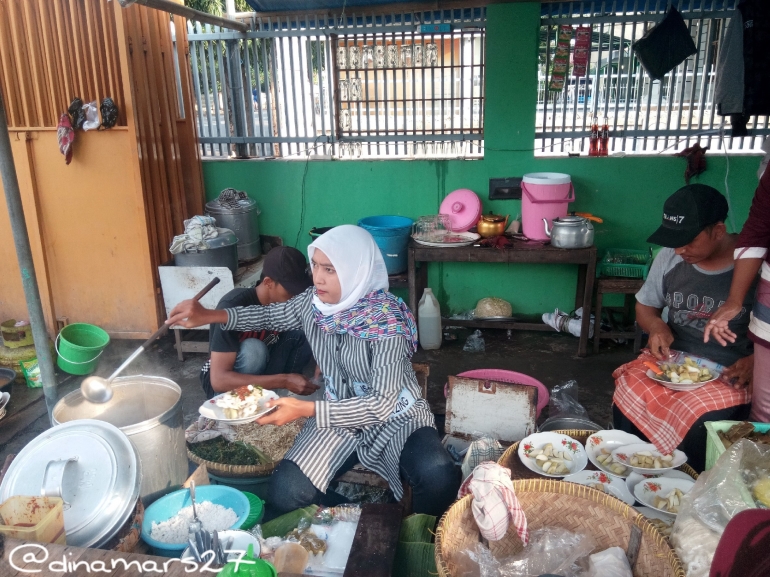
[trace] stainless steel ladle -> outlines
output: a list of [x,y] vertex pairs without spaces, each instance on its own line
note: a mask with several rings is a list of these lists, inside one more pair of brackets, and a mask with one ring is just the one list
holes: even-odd
[[[106,403],[112,398],[113,394],[111,383],[122,371],[142,353],[150,347],[154,341],[165,334],[169,329],[169,325],[165,324],[160,328],[151,336],[120,365],[107,379],[97,376],[91,376],[87,377],[82,381],[80,389],[82,394],[85,399],[93,403]],[[192,298],[194,301],[198,301],[220,282],[220,278],[216,277]]]

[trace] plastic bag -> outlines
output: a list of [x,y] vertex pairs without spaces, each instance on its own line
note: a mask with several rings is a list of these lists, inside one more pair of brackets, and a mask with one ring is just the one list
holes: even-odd
[[625,551],[620,547],[612,547],[600,552],[589,556],[589,568],[584,577],[633,577],[632,572]]
[[479,464],[488,461],[492,461],[496,462],[502,455],[504,450],[498,441],[488,434],[477,432],[472,435],[474,439],[471,443],[466,453],[462,463],[462,479],[465,480]]
[[576,380],[572,380],[556,385],[551,391],[549,403],[549,418],[540,426],[540,430],[547,430],[547,424],[554,420],[565,418],[577,418],[588,419],[588,415],[586,410],[578,401],[578,384]]
[[738,513],[758,506],[754,494],[770,475],[770,446],[757,444],[744,438],[731,447],[718,459],[713,468],[700,476],[691,490],[684,496],[671,536],[671,542],[684,565],[688,577],[708,577],[712,559],[720,538],[728,522]]
[[473,334],[470,335],[464,344],[463,351],[468,352],[485,352],[485,343],[480,330],[476,330]]
[[535,577],[545,574],[554,574],[564,577],[578,577],[584,571],[576,564],[579,560],[590,554],[596,547],[596,542],[590,535],[571,532],[563,528],[553,527],[532,531],[529,545],[516,555],[508,559],[503,560],[499,568],[499,577]]
[[20,364],[23,375],[29,388],[42,388],[43,386],[39,365],[37,359],[33,359],[28,361],[21,361]]
[[93,101],[82,106],[85,116],[85,121],[82,126],[83,130],[88,131],[98,129],[101,124],[99,117],[97,105],[97,101]]

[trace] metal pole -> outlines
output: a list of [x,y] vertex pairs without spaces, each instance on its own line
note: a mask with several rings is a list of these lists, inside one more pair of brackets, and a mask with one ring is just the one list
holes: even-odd
[[9,218],[21,274],[23,287],[28,310],[43,387],[49,419],[52,424],[52,411],[57,401],[56,382],[52,355],[49,346],[49,340],[37,282],[30,244],[12,152],[2,91],[0,91],[0,171],[8,209]]

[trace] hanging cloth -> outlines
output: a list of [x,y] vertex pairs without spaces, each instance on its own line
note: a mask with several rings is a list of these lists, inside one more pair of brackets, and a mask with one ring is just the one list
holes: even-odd
[[644,68],[653,80],[659,80],[690,56],[696,53],[697,49],[687,26],[678,10],[672,5],[663,20],[651,29],[639,40],[633,44],[633,49]]

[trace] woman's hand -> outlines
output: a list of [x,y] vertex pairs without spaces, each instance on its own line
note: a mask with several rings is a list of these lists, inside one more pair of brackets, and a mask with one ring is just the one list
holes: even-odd
[[664,361],[669,359],[670,355],[670,345],[674,342],[674,337],[670,329],[667,324],[662,322],[656,324],[650,333],[648,341],[648,347],[653,355],[659,360]]
[[262,425],[272,424],[273,425],[283,425],[302,417],[313,417],[315,414],[315,403],[310,401],[303,401],[290,397],[285,397],[266,402],[266,408],[279,407],[267,415],[257,420],[257,424]]
[[747,386],[751,387],[753,380],[754,354],[743,358],[724,370],[722,377],[732,386],[736,389],[742,389]]
[[174,326],[178,325],[187,328],[193,328],[209,324],[218,323],[226,323],[228,319],[227,311],[207,309],[201,305],[198,301],[190,299],[181,302],[173,308],[166,323],[167,325]]
[[722,346],[726,346],[728,342],[733,344],[738,336],[728,328],[728,323],[740,313],[743,307],[741,303],[735,303],[728,300],[713,314],[704,331],[704,342],[708,343],[711,336]]

